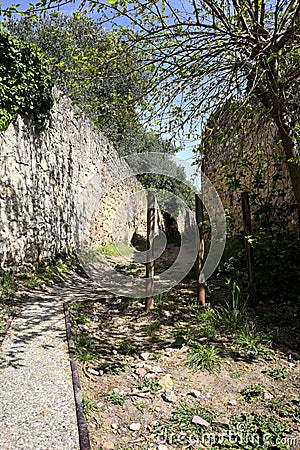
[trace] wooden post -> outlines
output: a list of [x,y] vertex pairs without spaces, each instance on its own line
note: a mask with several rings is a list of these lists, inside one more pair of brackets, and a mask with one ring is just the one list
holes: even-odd
[[147,198],[147,248],[148,252],[151,248],[151,257],[148,257],[148,260],[146,264],[146,296],[145,309],[148,313],[153,305],[154,277],[154,243],[155,221],[155,197],[153,192],[148,191]]
[[[248,241],[245,237],[246,262],[248,275],[249,289],[249,300],[254,307],[257,303],[257,290],[255,273],[254,264],[254,260],[253,249]],[[249,192],[242,192],[242,203],[243,219],[245,236],[249,236],[252,234],[251,215],[249,197]]]
[[196,264],[197,289],[197,300],[198,304],[204,306],[206,302],[205,295],[205,283],[204,276],[202,270],[204,263],[204,245],[203,224],[203,220],[204,215],[203,208],[203,203],[200,197],[195,193],[195,206],[196,220],[198,228],[199,234],[199,246]]

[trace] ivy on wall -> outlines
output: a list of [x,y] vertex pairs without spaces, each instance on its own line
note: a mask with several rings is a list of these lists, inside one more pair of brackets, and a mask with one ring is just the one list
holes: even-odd
[[0,132],[5,131],[11,122],[15,120],[18,114],[25,114],[33,117],[37,130],[41,130],[43,127],[53,104],[51,72],[42,52],[35,45],[21,41],[16,37],[10,34],[1,23],[0,25],[0,128]]

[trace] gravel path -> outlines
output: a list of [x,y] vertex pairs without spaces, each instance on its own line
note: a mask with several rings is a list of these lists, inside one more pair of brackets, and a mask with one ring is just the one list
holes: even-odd
[[26,302],[20,315],[14,320],[1,348],[0,363],[0,449],[29,450],[79,450],[77,421],[71,373],[67,347],[65,325],[62,300],[56,295],[55,288],[46,293],[31,294]]

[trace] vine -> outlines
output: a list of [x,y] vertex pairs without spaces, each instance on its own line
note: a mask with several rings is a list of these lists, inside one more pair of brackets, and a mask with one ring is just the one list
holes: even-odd
[[0,132],[4,131],[8,128],[9,124],[15,120],[18,114],[25,114],[33,117],[38,131],[43,128],[48,117],[53,104],[52,89],[52,82],[50,69],[46,59],[37,46],[20,40],[5,29],[4,25],[0,23],[0,56],[1,60],[0,69]]

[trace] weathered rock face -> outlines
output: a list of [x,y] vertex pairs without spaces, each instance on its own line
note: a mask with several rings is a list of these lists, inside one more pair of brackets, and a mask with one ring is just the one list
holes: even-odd
[[[80,114],[79,110],[73,107],[69,99],[63,96],[55,105],[46,129],[38,135],[34,131],[34,126],[28,118],[19,117],[0,137],[0,264],[2,268],[23,268],[43,260],[54,258],[74,245],[89,227],[89,219],[95,214],[95,232],[100,242],[108,241],[113,237],[119,241],[130,240],[130,233],[139,228],[141,215],[137,199],[127,202],[132,211],[128,212],[126,204],[118,211],[119,219],[116,226],[111,227],[112,219],[121,203],[137,190],[138,185],[136,179],[130,175],[130,168],[119,159],[116,151],[102,135],[96,132],[92,123]],[[111,181],[119,176],[123,178],[124,172],[128,178],[116,184]]]

